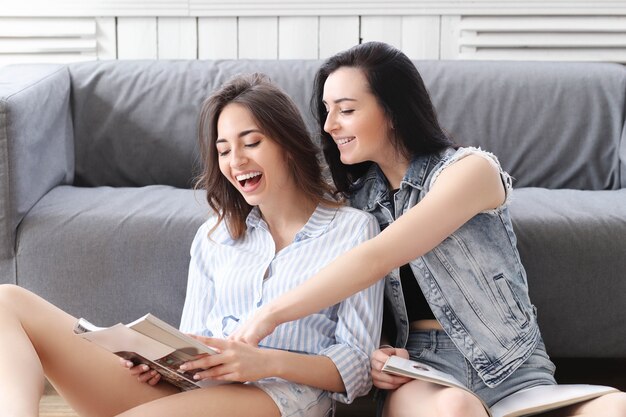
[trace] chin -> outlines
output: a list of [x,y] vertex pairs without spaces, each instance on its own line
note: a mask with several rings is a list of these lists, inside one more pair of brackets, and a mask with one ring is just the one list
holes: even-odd
[[343,164],[347,165],[351,165],[363,162],[362,160],[359,160],[353,157],[348,157],[340,156],[340,160]]

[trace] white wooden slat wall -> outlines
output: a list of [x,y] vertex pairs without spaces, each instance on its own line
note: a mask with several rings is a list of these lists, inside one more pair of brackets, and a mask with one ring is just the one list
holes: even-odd
[[159,17],[157,20],[157,55],[159,59],[193,59],[197,58],[198,47],[197,36],[197,19],[190,17],[176,18],[178,17]]
[[91,18],[54,19],[40,18],[22,18],[0,17],[0,65],[15,62],[38,62],[42,60],[52,62],[70,62],[93,59],[97,59],[97,31],[95,19]]
[[118,59],[158,59],[157,36],[157,17],[121,17],[117,19],[117,32],[118,46],[117,55]]
[[87,17],[0,17],[0,65],[17,62],[68,62],[98,59],[221,59],[252,58],[273,59],[324,58],[360,42],[372,40],[381,40],[397,46],[413,59],[505,59],[609,61],[626,63],[626,15],[607,16],[553,15],[539,16],[513,15],[475,15],[431,14],[415,15],[269,16],[158,16],[137,17],[129,16]]
[[209,17],[205,18],[198,18],[198,59],[234,59],[238,58],[238,22],[236,17]]

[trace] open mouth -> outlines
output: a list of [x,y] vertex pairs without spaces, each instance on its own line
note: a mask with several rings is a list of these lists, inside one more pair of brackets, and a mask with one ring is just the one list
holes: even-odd
[[337,145],[340,146],[345,145],[351,142],[356,138],[354,137],[350,137],[348,138],[341,138],[336,140]]
[[236,176],[236,178],[240,185],[244,190],[255,186],[260,181],[262,174],[261,172],[252,172]]

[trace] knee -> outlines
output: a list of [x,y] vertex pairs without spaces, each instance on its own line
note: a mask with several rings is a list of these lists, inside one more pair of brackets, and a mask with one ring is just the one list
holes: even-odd
[[27,305],[27,300],[30,293],[29,291],[23,288],[13,284],[0,284],[0,308],[10,311],[16,311],[17,308],[21,306],[23,307]]
[[447,388],[417,381],[401,386],[389,396],[385,405],[384,417],[483,417],[487,416],[481,401],[472,394],[457,388]]
[[605,410],[610,411],[605,415],[609,416],[622,417],[626,416],[626,392],[618,392],[620,393],[609,394],[604,397],[606,406],[605,405]]
[[482,403],[473,395],[460,389],[444,389],[437,394],[435,405],[437,412],[436,416],[443,417],[457,417],[480,416],[486,415]]

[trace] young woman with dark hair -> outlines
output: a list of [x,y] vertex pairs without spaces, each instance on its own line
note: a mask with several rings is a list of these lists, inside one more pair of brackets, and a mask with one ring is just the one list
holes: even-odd
[[[394,347],[379,348],[372,356],[372,375],[376,386],[389,391],[382,410],[383,416],[441,416],[486,417],[481,401],[463,390],[381,373],[382,365],[391,354],[416,359],[455,376],[489,405],[514,392],[537,385],[554,384],[554,366],[546,353],[528,291],[526,275],[519,256],[506,202],[511,192],[511,180],[494,155],[477,148],[456,146],[442,131],[424,83],[412,62],[399,50],[381,42],[369,42],[336,54],[325,62],[316,74],[312,107],[318,118],[323,150],[337,188],[349,197],[352,206],[375,215],[383,231],[379,235],[347,252],[302,285],[259,310],[232,338],[253,344],[273,330],[275,326],[327,306],[386,277],[386,306],[395,336]],[[558,415],[603,416],[626,417],[626,393],[615,393],[557,411]]]
[[27,290],[11,285],[0,285],[0,415],[8,417],[37,416],[45,376],[79,414],[88,416],[239,417],[287,416],[320,417],[332,415],[334,400],[349,402],[371,389],[370,356],[379,342],[384,288],[379,282],[339,303],[277,328],[276,333],[262,341],[262,349],[226,339],[257,309],[302,282],[341,253],[374,236],[380,230],[374,217],[355,209],[341,206],[332,196],[332,189],[325,183],[316,157],[317,153],[295,104],[278,88],[261,75],[234,78],[211,96],[201,111],[201,148],[205,169],[198,184],[207,191],[208,202],[217,214],[201,226],[192,243],[187,293],[180,328],[219,352],[181,365],[181,370],[195,372],[195,379],[242,383],[215,385],[184,392],[160,381],[159,373],[142,365],[136,366],[73,334],[76,319]]

